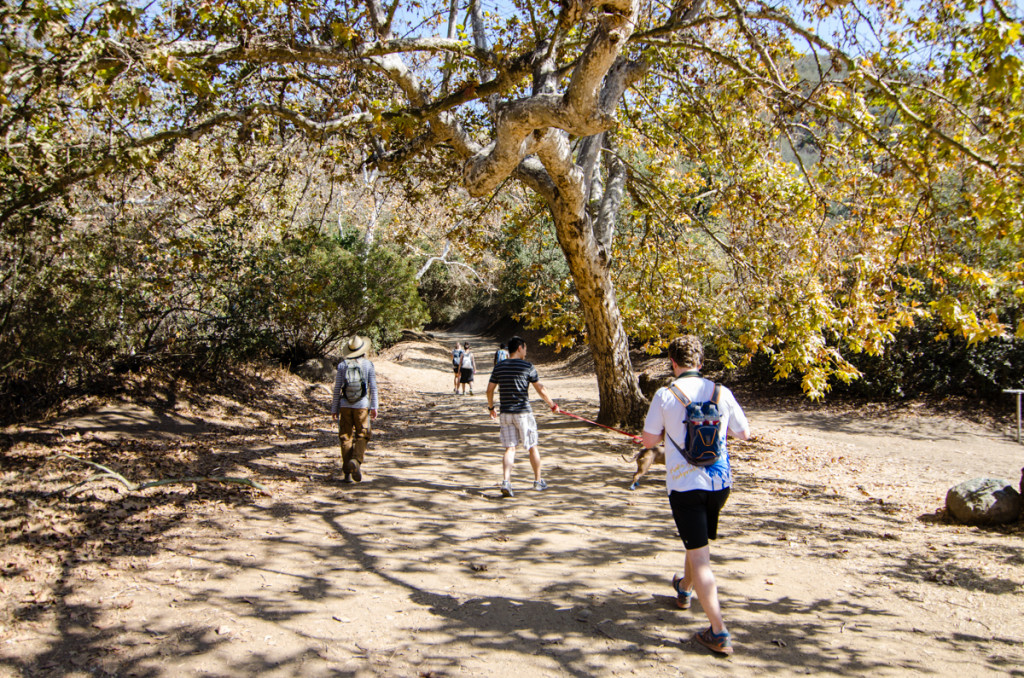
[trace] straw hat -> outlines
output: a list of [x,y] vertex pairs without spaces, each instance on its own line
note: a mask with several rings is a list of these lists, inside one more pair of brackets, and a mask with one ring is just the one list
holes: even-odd
[[363,356],[370,346],[370,341],[366,338],[357,335],[352,337],[343,347],[342,352],[344,358],[357,358]]

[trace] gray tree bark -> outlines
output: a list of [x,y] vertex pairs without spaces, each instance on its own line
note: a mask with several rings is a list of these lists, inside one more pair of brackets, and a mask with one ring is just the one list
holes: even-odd
[[[628,342],[616,299],[610,266],[610,247],[624,192],[625,167],[614,157],[608,163],[608,185],[603,190],[597,177],[606,138],[605,131],[614,125],[614,111],[627,85],[644,71],[643,63],[631,63],[618,57],[632,29],[636,3],[623,3],[625,12],[604,15],[564,94],[553,93],[544,63],[536,70],[533,96],[499,107],[495,138],[488,146],[473,153],[466,165],[466,185],[471,194],[484,195],[513,172],[545,198],[552,214],[558,240],[578,293],[586,325],[587,341],[594,357],[600,397],[599,422],[639,425],[647,406],[633,373]],[[573,158],[569,143],[570,133],[584,136],[578,160]],[[588,199],[592,199],[593,209],[588,210]]]

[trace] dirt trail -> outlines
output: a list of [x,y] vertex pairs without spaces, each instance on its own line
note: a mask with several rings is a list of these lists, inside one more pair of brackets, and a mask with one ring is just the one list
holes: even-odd
[[[748,409],[758,439],[733,446],[737,482],[712,549],[723,607],[738,649],[733,659],[716,659],[687,639],[707,624],[698,603],[687,613],[674,608],[669,579],[682,565],[682,548],[667,510],[662,469],[655,469],[636,492],[627,491],[629,468],[618,455],[632,449],[626,439],[537,408],[549,491],[532,492],[526,458],[518,460],[515,498],[500,498],[498,432],[487,416],[483,394],[493,346],[481,342],[476,396],[452,396],[447,347],[427,342],[401,344],[374,361],[384,384],[381,414],[361,485],[337,485],[336,435],[322,412],[327,387],[297,384],[281,403],[289,421],[267,422],[246,411],[234,411],[268,435],[226,439],[214,452],[222,473],[260,478],[273,495],[195,502],[176,509],[155,489],[149,499],[103,495],[118,510],[125,533],[146,513],[146,549],[89,551],[53,564],[50,599],[16,602],[0,632],[0,676],[566,676],[934,675],[943,676],[1024,675],[1024,542],[1020,525],[988,530],[948,525],[933,516],[950,484],[974,475],[1019,476],[1024,447],[974,425],[903,413],[875,433],[870,418]],[[594,378],[551,363],[539,365],[542,380],[559,403],[583,414],[597,411]],[[0,589],[25,599],[31,586],[7,570]],[[0,549],[3,559],[23,557],[13,542]],[[196,426],[205,416],[192,414],[178,424]],[[12,471],[3,476],[6,489],[19,480]],[[14,453],[36,454],[26,441]]]

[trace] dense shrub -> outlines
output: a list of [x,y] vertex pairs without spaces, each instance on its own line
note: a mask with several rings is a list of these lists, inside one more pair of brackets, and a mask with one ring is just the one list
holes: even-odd
[[489,297],[478,281],[468,278],[444,263],[434,263],[425,273],[419,281],[419,294],[429,312],[429,323],[434,326],[450,326]]
[[[962,337],[943,334],[934,322],[923,322],[912,328],[906,328],[899,332],[883,355],[873,356],[863,353],[846,355],[847,359],[861,372],[861,376],[847,384],[837,380],[832,383],[828,397],[845,397],[874,400],[893,400],[953,397],[970,397],[993,403],[1005,403],[1004,388],[1024,388],[1024,339],[997,338],[971,345]],[[768,356],[760,352],[741,372],[742,377],[752,388],[799,394],[800,377],[796,374],[780,381],[774,380],[774,367]]]
[[266,351],[285,360],[294,366],[308,358],[329,352],[340,339],[355,333],[367,334],[379,347],[394,343],[403,328],[421,326],[427,319],[425,308],[418,295],[413,264],[387,246],[365,246],[353,231],[339,237],[310,232],[303,238],[293,238],[274,244],[260,253],[261,275],[252,277],[240,296],[253,301],[256,305],[250,321],[257,325]]
[[862,373],[863,377],[848,384],[834,384],[833,393],[876,399],[964,396],[995,402],[1005,398],[1002,389],[1024,387],[1024,339],[997,338],[971,345],[962,337],[941,335],[929,322],[900,332],[891,347],[881,356],[855,355],[849,359]]
[[368,334],[380,344],[392,341],[403,327],[420,325],[426,317],[410,263],[386,247],[364,247],[358,238],[324,234],[315,229],[286,232],[282,237],[258,237],[240,224],[194,226],[164,233],[125,224],[69,224],[54,216],[41,215],[30,224],[7,223],[0,235],[0,347],[0,400],[10,404],[0,416],[7,419],[53,404],[74,393],[118,384],[119,374],[148,367],[203,378],[214,378],[222,367],[241,360],[272,357],[293,363],[329,351],[336,342],[352,333]]
[[585,335],[582,308],[564,256],[557,242],[552,225],[544,213],[508,221],[499,247],[503,264],[495,301],[502,315],[520,320],[527,328],[539,330],[543,333],[540,343],[555,345],[559,349],[570,347],[582,341]]

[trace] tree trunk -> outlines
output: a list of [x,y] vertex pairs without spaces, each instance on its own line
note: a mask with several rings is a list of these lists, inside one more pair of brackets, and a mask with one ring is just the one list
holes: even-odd
[[[603,133],[616,125],[614,111],[627,85],[647,68],[645,59],[635,62],[618,58],[623,46],[632,33],[639,3],[629,0],[608,0],[602,4],[595,32],[578,60],[564,94],[556,93],[554,48],[546,54],[538,47],[532,96],[508,102],[497,111],[494,140],[484,147],[450,123],[445,134],[454,141],[463,137],[461,153],[468,158],[464,168],[465,187],[472,196],[486,195],[513,173],[544,197],[553,215],[558,238],[579,295],[598,380],[600,400],[599,422],[607,424],[640,425],[647,406],[632,370],[627,340],[615,297],[607,251],[614,228],[613,214],[620,203],[622,171],[609,177],[616,180],[601,202],[600,218],[607,220],[599,229],[607,243],[598,243],[587,212],[587,193],[600,157]],[[598,135],[585,144],[583,168],[573,160],[571,139]],[[590,4],[573,1],[565,4],[567,16],[590,10]]]
[[647,402],[640,390],[631,363],[627,336],[623,328],[609,269],[604,263],[594,239],[587,219],[566,214],[555,206],[553,210],[558,240],[567,262],[578,293],[586,324],[588,343],[595,361],[595,370],[598,381],[600,404],[598,421],[607,425],[641,426],[647,407]]

